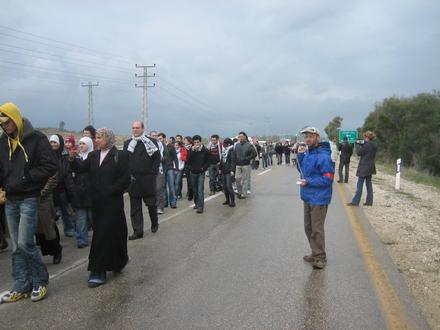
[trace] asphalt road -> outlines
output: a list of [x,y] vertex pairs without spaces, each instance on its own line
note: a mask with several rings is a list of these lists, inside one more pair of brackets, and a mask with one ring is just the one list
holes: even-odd
[[[236,209],[222,206],[223,197],[219,195],[207,201],[204,215],[197,215],[188,201],[180,201],[176,210],[169,210],[162,216],[159,231],[155,234],[147,233],[142,240],[129,242],[130,262],[122,274],[110,277],[106,285],[93,290],[87,287],[86,259],[88,251],[76,249],[74,239],[63,239],[64,259],[59,266],[50,265],[51,259],[46,258],[52,278],[47,299],[41,302],[22,301],[15,304],[0,304],[0,328],[55,329],[63,328],[90,329],[225,329],[237,328],[258,329],[380,329],[396,327],[393,321],[393,304],[403,305],[403,316],[397,315],[404,327],[421,328],[427,327],[394,266],[387,257],[378,257],[378,265],[385,263],[383,270],[396,292],[397,301],[391,300],[391,307],[379,286],[381,280],[369,266],[371,262],[365,255],[365,248],[359,241],[336,185],[326,224],[328,267],[321,271],[315,270],[301,258],[310,252],[303,230],[303,210],[296,181],[297,175],[295,169],[282,166],[266,172],[253,171],[253,195],[245,200],[238,200]],[[6,290],[11,282],[9,252],[0,253],[0,289]],[[374,250],[383,256],[385,248],[374,242],[374,236],[368,233],[367,238]]]

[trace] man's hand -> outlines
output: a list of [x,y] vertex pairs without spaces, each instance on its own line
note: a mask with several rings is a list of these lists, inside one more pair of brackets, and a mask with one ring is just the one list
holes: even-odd
[[307,185],[308,183],[305,179],[302,179],[298,181],[301,182],[300,186],[303,187]]
[[232,171],[230,172],[231,176],[234,176],[236,174]]
[[302,144],[301,144],[298,146],[297,153],[305,153],[307,150],[307,146]]

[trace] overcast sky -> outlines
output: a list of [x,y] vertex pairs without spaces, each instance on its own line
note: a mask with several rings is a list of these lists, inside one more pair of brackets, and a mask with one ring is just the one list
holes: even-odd
[[14,101],[36,126],[56,126],[64,119],[67,128],[79,130],[87,124],[87,88],[81,87],[81,82],[99,81],[100,86],[94,89],[95,127],[107,126],[122,134],[129,133],[132,119],[140,118],[142,91],[134,87],[136,70],[135,64],[156,64],[156,78],[150,80],[156,87],[149,90],[150,127],[170,134],[211,134],[232,135],[243,129],[251,135],[266,134],[294,134],[305,125],[314,125],[321,129],[336,115],[344,117],[343,129],[358,128],[377,102],[391,95],[408,96],[440,88],[440,1],[415,1],[380,0],[358,1],[349,0],[255,1],[43,1],[1,0],[0,43],[0,102]]

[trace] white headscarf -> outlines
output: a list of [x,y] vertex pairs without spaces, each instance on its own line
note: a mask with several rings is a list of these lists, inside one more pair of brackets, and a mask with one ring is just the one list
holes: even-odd
[[51,137],[50,135],[49,142],[57,142],[55,143],[60,144],[60,140],[58,136],[56,135],[52,135]]
[[88,148],[86,152],[84,152],[84,153],[80,151],[80,153],[81,159],[85,160],[88,156],[88,154],[94,150],[94,145],[92,139],[88,137],[82,137],[79,142],[82,143],[86,144]]

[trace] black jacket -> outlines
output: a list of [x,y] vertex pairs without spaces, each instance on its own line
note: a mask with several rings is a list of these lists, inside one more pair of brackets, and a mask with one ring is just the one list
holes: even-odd
[[341,144],[338,145],[338,150],[341,152],[340,157],[340,162],[345,164],[350,162],[350,159],[353,153],[353,145],[352,145],[346,141]]
[[176,150],[172,144],[164,145],[163,143],[164,147],[162,162],[163,170],[176,169],[179,167]]
[[[128,146],[131,140],[124,141],[124,150],[128,155],[130,175],[131,177],[131,183],[129,189],[129,193],[131,197],[156,196],[156,176],[158,173],[161,160],[160,151],[156,151],[153,155],[149,156],[142,141],[138,141],[133,152],[127,152]],[[153,139],[151,139],[155,145],[159,148],[157,141]]]
[[212,165],[216,165],[220,163],[221,155],[221,147],[220,143],[214,146],[211,142],[208,146],[209,159],[209,163]]
[[88,173],[77,173],[72,171],[71,176],[73,183],[73,185],[70,192],[71,196],[71,203],[73,207],[78,209],[83,208],[87,208],[91,207],[92,201],[90,187],[90,182]]
[[366,177],[371,175],[376,174],[375,159],[378,147],[375,141],[367,141],[363,144],[356,144],[356,151],[358,156],[360,156],[360,159],[356,175],[359,177]]
[[234,148],[234,150],[236,154],[236,165],[241,166],[251,165],[250,164],[251,160],[255,158],[257,156],[257,152],[255,148],[250,142],[246,141],[243,143],[237,143]]
[[188,153],[188,161],[191,173],[198,174],[205,172],[208,169],[209,165],[209,153],[206,147],[202,145],[202,149],[199,151],[193,151],[191,148]]
[[57,169],[57,162],[54,154],[46,136],[40,132],[35,130],[27,119],[23,119],[23,135],[21,142],[28,156],[28,162],[26,162],[25,156],[23,150],[18,146],[9,160],[9,152],[8,137],[4,133],[0,138],[0,186],[4,187],[7,199],[12,200],[21,200],[27,198],[40,196],[40,192],[44,187],[48,179],[56,173]]
[[77,158],[70,162],[71,168],[76,173],[89,173],[90,192],[93,201],[103,202],[108,197],[116,197],[123,194],[130,184],[130,177],[128,163],[128,158],[125,152],[121,151],[118,151],[116,147],[113,147],[106,156],[101,165],[99,164],[100,160],[100,150],[92,151],[84,161]]
[[221,173],[229,174],[230,172],[234,172],[235,174],[236,168],[236,155],[233,148],[232,147],[229,151],[225,161],[222,160],[220,166],[220,170],[223,172]]

